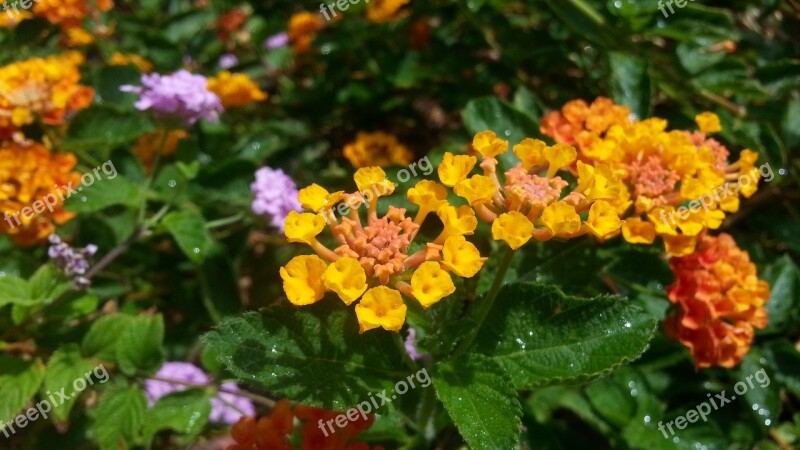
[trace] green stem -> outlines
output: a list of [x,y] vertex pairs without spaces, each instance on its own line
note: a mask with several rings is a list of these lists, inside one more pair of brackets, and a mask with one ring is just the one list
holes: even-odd
[[415,371],[419,370],[419,366],[408,354],[405,348],[405,343],[401,337],[400,333],[393,333],[393,338],[396,345],[406,365],[411,369]]
[[425,440],[428,427],[428,424],[432,416],[436,405],[435,390],[430,386],[424,391],[418,417],[418,434]]
[[221,227],[229,225],[237,222],[244,218],[244,214],[240,213],[233,216],[219,219],[212,221],[207,222],[206,227],[208,229],[212,229]]
[[515,252],[510,247],[506,247],[503,254],[499,267],[489,293],[483,300],[479,300],[476,323],[469,335],[464,339],[452,355],[453,360],[462,355],[473,343],[482,325],[489,313],[497,297],[505,279],[505,277],[513,259]]

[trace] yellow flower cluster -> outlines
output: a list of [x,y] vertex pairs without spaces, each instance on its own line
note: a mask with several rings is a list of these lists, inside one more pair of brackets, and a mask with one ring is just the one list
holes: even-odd
[[411,163],[413,159],[413,153],[405,146],[400,143],[394,135],[382,132],[367,133],[363,132],[359,132],[356,137],[355,141],[345,146],[343,154],[355,168],[374,166],[401,165],[407,165]]
[[219,75],[208,79],[208,89],[219,97],[224,108],[244,106],[254,102],[264,101],[268,98],[267,94],[259,89],[258,85],[245,74],[240,73],[234,74],[227,71],[223,71]]
[[[706,134],[721,131],[720,119],[714,113],[703,113],[696,117],[700,132],[667,130],[667,120],[652,118],[641,121],[621,119],[620,109],[629,116],[629,111],[616,104],[603,110],[613,112],[614,119],[591,119],[591,111],[581,100],[566,104],[562,112],[551,113],[543,122],[542,131],[554,137],[557,142],[577,142],[580,153],[577,159],[604,167],[624,182],[625,200],[629,197],[632,211],[628,212],[621,232],[628,242],[639,244],[652,244],[657,236],[661,237],[669,254],[673,256],[689,255],[695,248],[697,238],[705,229],[718,229],[728,212],[736,212],[739,207],[740,196],[749,197],[756,191],[759,172],[755,165],[757,154],[749,150],[741,151],[739,162],[728,164],[728,149]],[[592,122],[603,123],[603,127],[582,128]],[[566,125],[553,126],[562,122],[569,122],[573,127],[565,134]],[[628,205],[618,202],[617,206],[626,207],[619,212],[624,213]],[[736,182],[746,178],[747,183]]]
[[65,115],[86,107],[91,103],[94,93],[92,88],[80,85],[80,74],[78,67],[83,61],[83,56],[76,52],[70,52],[65,54],[43,58],[34,58],[0,67],[0,138],[7,138],[24,126],[33,123],[36,118],[49,125],[60,125],[64,123]]
[[[27,246],[43,242],[55,231],[55,225],[60,225],[72,218],[74,214],[61,209],[64,192],[59,191],[62,186],[76,187],[80,182],[80,174],[73,171],[77,161],[74,155],[67,153],[51,154],[50,150],[43,145],[35,142],[18,143],[11,141],[4,141],[0,146],[0,216],[0,234],[8,234],[16,244]],[[53,205],[52,212],[44,203],[45,198]]]
[[492,224],[493,239],[505,241],[512,249],[517,249],[532,239],[544,241],[557,237],[566,239],[588,234],[604,240],[618,235],[622,224],[618,214],[628,206],[625,187],[608,167],[590,165],[577,161],[578,186],[563,196],[569,183],[556,174],[561,170],[570,168],[576,160],[577,151],[569,145],[559,144],[548,146],[542,141],[528,138],[513,147],[513,152],[521,162],[504,174],[505,181],[501,183],[497,174],[498,156],[508,151],[509,143],[490,130],[476,134],[471,145],[480,155],[483,174],[470,175],[478,162],[477,156],[446,153],[438,171],[442,183],[453,188],[454,192],[468,201],[482,219]]
[[[290,212],[285,223],[285,233],[289,241],[309,245],[317,255],[296,256],[280,271],[285,292],[290,302],[296,305],[307,305],[320,301],[328,290],[334,292],[347,306],[356,302],[355,311],[362,332],[380,327],[392,331],[399,331],[405,322],[407,308],[403,297],[414,299],[427,308],[453,293],[456,289],[451,275],[469,279],[477,274],[485,260],[474,245],[465,239],[465,235],[472,235],[477,225],[477,219],[469,207],[456,208],[447,204],[447,190],[435,181],[423,180],[407,192],[408,199],[420,207],[413,219],[406,216],[406,210],[390,206],[384,216],[378,217],[377,204],[379,197],[392,194],[396,185],[387,179],[384,171],[378,167],[359,168],[354,176],[359,193],[330,192],[315,184],[300,190],[298,198],[303,208],[312,212]],[[446,227],[437,238],[411,253],[410,249],[423,221],[432,213],[437,214]],[[338,246],[332,250],[321,243],[317,238],[326,226],[326,221]],[[340,220],[330,220],[326,212],[335,205],[342,215]],[[362,222],[358,208],[367,204],[366,223]]]
[[401,9],[411,1],[409,0],[373,0],[367,4],[366,13],[367,19],[371,22],[377,23],[395,21],[407,15],[406,11]]
[[34,15],[44,18],[54,24],[59,25],[64,29],[80,27],[84,18],[97,10],[102,11],[109,11],[114,5],[113,0],[97,0],[93,1],[85,0],[48,0],[35,3],[32,10]]

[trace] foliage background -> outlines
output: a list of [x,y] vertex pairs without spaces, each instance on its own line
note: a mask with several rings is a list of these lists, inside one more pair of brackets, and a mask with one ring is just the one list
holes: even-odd
[[[46,265],[46,248],[22,249],[0,239],[0,322],[8,343],[34,339],[36,350],[22,369],[9,359],[0,364],[0,417],[10,417],[36,393],[38,382],[58,355],[114,361],[118,366],[109,385],[82,397],[60,426],[41,420],[10,441],[13,448],[114,448],[118,439],[137,445],[171,449],[227,432],[190,423],[182,414],[145,413],[140,385],[165,360],[193,359],[221,378],[230,376],[199,337],[225,319],[274,303],[283,296],[277,269],[297,252],[261,219],[249,213],[253,172],[261,165],[284,168],[301,187],[314,182],[333,188],[349,187],[352,171],[340,150],[359,131],[390,130],[417,154],[437,162],[444,150],[462,147],[476,130],[509,131],[512,142],[524,136],[537,137],[540,116],[572,99],[608,96],[630,107],[639,117],[661,116],[674,128],[689,128],[696,113],[710,109],[721,116],[725,130],[720,139],[731,149],[752,148],[776,170],[776,179],[761,188],[722,228],[747,250],[772,288],[768,329],[759,332],[751,352],[737,370],[695,370],[685,349],[659,331],[640,360],[594,381],[525,387],[520,398],[524,431],[520,448],[575,448],[591,441],[598,448],[788,449],[800,447],[800,357],[796,349],[799,329],[800,167],[797,157],[800,144],[800,9],[794,0],[692,2],[665,19],[654,0],[542,0],[452,0],[412,1],[410,17],[388,24],[370,24],[358,15],[360,4],[319,32],[312,53],[294,56],[288,48],[266,51],[260,45],[268,36],[284,30],[293,12],[319,10],[316,2],[142,1],[117,3],[103,18],[114,25],[114,35],[81,49],[87,56],[83,81],[97,89],[96,103],[52,136],[62,150],[76,152],[85,170],[111,158],[121,176],[72,200],[69,208],[81,214],[58,232],[79,244],[98,243],[102,254],[124,242],[135,231],[142,198],[148,198],[148,217],[167,204],[172,212],[96,278],[92,291],[51,308],[56,274]],[[144,188],[147,175],[131,151],[135,137],[154,128],[117,87],[139,80],[136,69],[106,64],[113,51],[140,54],[164,74],[189,64],[199,73],[216,74],[218,57],[226,51],[213,29],[216,17],[236,6],[252,12],[244,26],[248,38],[237,44],[238,66],[270,92],[268,103],[225,113],[220,125],[199,124],[159,173],[150,189]],[[554,285],[574,296],[620,293],[660,322],[669,306],[663,289],[673,280],[659,249],[628,246],[618,239],[601,247],[587,239],[530,248],[514,264],[516,278]],[[682,432],[676,441],[662,439],[653,424],[673,418],[764,366],[773,381]],[[58,29],[38,18],[0,34],[0,64],[58,52]],[[372,432],[373,441],[397,449],[409,433],[393,410]],[[457,448],[462,441],[443,408],[435,408],[436,440],[444,448]],[[422,46],[409,26],[423,17],[435,25]],[[436,353],[438,330],[432,329],[421,346]],[[453,316],[461,305],[434,310],[434,320]],[[491,266],[478,280],[479,294],[492,280]],[[14,276],[28,281],[24,296],[13,290]],[[726,41],[736,44],[733,52],[709,50]],[[180,401],[202,403],[206,392]],[[421,403],[415,392],[402,402]],[[479,361],[457,369],[468,374]],[[271,395],[256,383],[253,392]]]

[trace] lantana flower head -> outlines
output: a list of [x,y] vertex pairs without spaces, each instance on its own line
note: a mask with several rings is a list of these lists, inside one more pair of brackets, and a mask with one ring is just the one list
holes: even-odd
[[306,52],[311,49],[311,45],[316,36],[316,32],[322,28],[325,24],[324,20],[319,14],[308,12],[300,12],[295,14],[290,18],[287,33],[288,39],[292,46],[293,51],[298,54]]
[[541,131],[563,144],[576,144],[578,149],[578,172],[582,162],[605,167],[622,180],[630,195],[631,207],[618,211],[626,219],[621,232],[629,243],[652,244],[657,236],[661,237],[669,254],[675,256],[689,255],[694,249],[699,235],[706,230],[719,228],[727,212],[737,212],[741,195],[748,198],[757,190],[759,170],[754,167],[758,155],[750,150],[742,150],[738,163],[728,164],[729,151],[717,141],[708,137],[706,133],[721,131],[720,119],[712,113],[702,113],[695,118],[701,131],[695,132],[667,129],[667,122],[659,117],[640,121],[632,119],[628,109],[601,98],[589,106],[581,101],[570,102],[560,111],[551,113],[543,119]]
[[[396,332],[404,325],[407,310],[406,299],[413,299],[426,308],[455,292],[453,277],[471,278],[480,270],[485,260],[474,245],[464,238],[474,232],[478,222],[470,208],[456,208],[447,204],[445,187],[428,179],[421,181],[408,191],[408,199],[419,207],[415,216],[408,216],[406,209],[389,206],[386,214],[379,216],[377,206],[379,197],[392,195],[396,184],[387,179],[384,171],[378,167],[365,167],[354,173],[359,193],[331,192],[315,184],[300,190],[298,197],[302,207],[311,212],[290,212],[285,222],[285,233],[289,241],[309,245],[317,254],[296,257],[280,270],[287,298],[295,305],[307,305],[321,301],[327,291],[333,291],[347,305],[354,304],[361,332],[381,327]],[[437,214],[446,226],[434,242],[420,243],[413,252],[412,246],[423,222],[431,214]],[[331,250],[317,239],[327,225],[338,245]],[[362,220],[359,209],[366,204],[366,221]]]
[[255,173],[256,181],[250,185],[254,196],[252,207],[254,213],[268,217],[273,225],[282,232],[287,217],[290,212],[303,211],[297,199],[298,190],[294,181],[280,169],[273,169],[269,167],[262,167]]
[[251,103],[263,101],[267,99],[267,94],[261,90],[256,83],[245,74],[241,73],[233,74],[227,71],[223,71],[215,77],[209,78],[208,83],[208,89],[219,97],[224,108],[239,107],[247,105]]
[[185,70],[180,70],[170,75],[153,74],[141,76],[142,86],[123,85],[121,91],[139,94],[139,99],[134,106],[141,111],[150,111],[158,118],[169,120],[176,120],[186,126],[191,126],[200,119],[204,119],[210,122],[217,122],[219,114],[223,110],[219,97],[215,94],[208,90],[208,80],[201,75],[193,74]]
[[377,23],[394,21],[399,19],[408,15],[408,11],[402,8],[410,2],[410,0],[372,0],[371,2],[367,3],[366,12],[367,19],[371,22]]
[[63,125],[66,116],[88,106],[94,97],[94,89],[79,84],[80,78],[79,66],[83,63],[84,57],[76,52],[70,52],[65,54],[43,58],[34,58],[0,67],[0,138],[6,139],[23,126],[33,123],[37,118],[47,125]]
[[65,197],[80,185],[80,174],[73,171],[78,159],[71,153],[52,153],[44,145],[34,142],[21,143],[6,141],[0,145],[0,217],[0,233],[9,235],[16,244],[26,246],[42,243],[55,231],[55,227],[64,223],[73,218],[75,214],[62,209]]
[[89,15],[101,11],[109,11],[114,5],[113,0],[99,0],[95,1],[79,0],[48,0],[34,3],[32,10],[35,15],[46,19],[51,23],[61,26],[61,28],[66,30],[71,28],[80,27],[84,18]]
[[699,237],[697,249],[692,255],[670,259],[670,265],[676,281],[667,288],[669,300],[679,306],[678,310],[666,320],[665,327],[669,335],[678,340],[690,349],[696,366],[702,368],[717,366],[729,368],[737,365],[748,352],[754,335],[754,328],[763,329],[767,324],[767,312],[764,305],[770,296],[769,285],[758,278],[755,265],[750,261],[748,253],[740,249],[730,235],[722,234],[716,237],[704,234]]
[[[438,169],[441,182],[453,188],[454,192],[468,201],[479,217],[492,224],[493,239],[504,241],[514,250],[531,240],[546,241],[557,237],[568,239],[590,233],[600,239],[608,239],[619,234],[621,222],[617,214],[627,197],[624,187],[607,167],[595,167],[578,162],[578,185],[573,189],[568,189],[569,183],[557,173],[570,168],[576,160],[577,151],[572,147],[564,144],[549,146],[542,141],[526,138],[511,149],[521,162],[504,173],[504,181],[499,180],[497,156],[509,151],[509,143],[490,131],[484,131],[475,135],[471,147],[479,154],[480,164],[477,156],[446,153]],[[470,175],[477,164],[484,174]]]
[[363,132],[359,132],[356,137],[355,141],[345,146],[343,154],[355,168],[374,166],[401,165],[407,165],[412,162],[413,154],[407,147],[400,143],[394,135],[382,132],[367,133]]

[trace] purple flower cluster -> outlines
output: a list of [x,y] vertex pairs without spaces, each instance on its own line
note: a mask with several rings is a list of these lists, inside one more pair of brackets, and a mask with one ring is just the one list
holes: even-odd
[[123,85],[120,89],[124,92],[130,92],[139,94],[139,100],[135,103],[136,108],[143,111],[150,110],[158,117],[162,119],[173,119],[181,121],[185,126],[191,126],[200,119],[204,119],[210,122],[218,122],[219,114],[223,109],[219,97],[207,89],[208,81],[204,76],[193,74],[185,70],[181,70],[169,75],[154,74],[150,75],[144,74],[141,79],[142,86]]
[[235,54],[227,53],[222,55],[219,59],[218,63],[221,68],[226,70],[238,64],[239,61]]
[[[182,362],[166,362],[156,374],[156,378],[176,381],[183,384],[172,383],[164,381],[149,379],[145,381],[146,396],[151,407],[161,398],[172,393],[187,390],[193,385],[202,388],[208,386],[212,381],[211,377],[200,368],[190,363]],[[252,402],[246,398],[234,393],[242,391],[235,383],[225,383],[220,387],[220,391],[217,396],[211,399],[212,408],[209,420],[214,423],[232,425],[239,421],[243,416],[255,416],[255,408]]]
[[73,281],[76,287],[80,289],[87,289],[90,285],[90,280],[84,277],[90,266],[88,258],[96,254],[98,248],[96,245],[90,244],[83,248],[74,248],[63,242],[57,234],[51,234],[48,239],[50,246],[48,250],[48,255],[63,272],[67,276],[75,276]]
[[264,48],[271,50],[287,46],[289,42],[289,38],[287,32],[282,32],[271,36],[266,39],[263,44]]
[[297,198],[298,190],[294,181],[281,170],[263,167],[256,172],[256,181],[250,185],[254,196],[252,207],[253,212],[260,215],[267,215],[271,220],[271,224],[283,232],[285,219],[291,211],[301,212],[302,208]]

